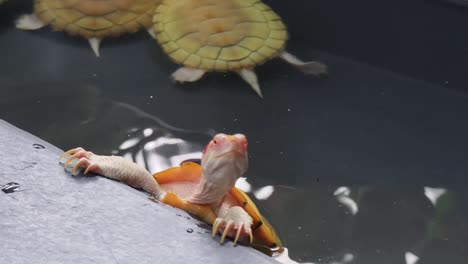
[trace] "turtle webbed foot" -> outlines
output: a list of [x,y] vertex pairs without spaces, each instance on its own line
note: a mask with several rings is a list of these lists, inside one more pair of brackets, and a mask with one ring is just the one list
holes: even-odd
[[290,53],[284,51],[280,54],[280,58],[281,58],[287,62],[295,66],[303,72],[307,74],[312,74],[316,76],[318,76],[323,75],[328,73],[328,66],[320,62],[316,61],[305,62],[299,59],[295,56]]
[[44,27],[45,25],[36,15],[32,14],[27,14],[20,16],[15,22],[15,24],[16,28],[24,30],[35,30]]
[[212,235],[215,236],[219,230],[222,234],[220,242],[222,244],[227,236],[234,238],[234,244],[235,246],[239,238],[248,237],[251,244],[253,240],[253,236],[251,228],[252,223],[252,219],[244,209],[238,206],[233,206],[235,207],[231,207],[224,217],[218,217],[213,224]]

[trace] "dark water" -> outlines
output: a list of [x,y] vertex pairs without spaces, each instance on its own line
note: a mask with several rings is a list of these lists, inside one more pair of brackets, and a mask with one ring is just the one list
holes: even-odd
[[[12,27],[11,18],[29,8],[26,2],[8,5],[0,13],[0,117],[64,149],[81,146],[100,154],[117,154],[132,159],[153,172],[177,165],[181,160],[199,158],[201,149],[215,132],[244,133],[249,138],[250,167],[245,184],[263,212],[277,229],[292,259],[301,262],[328,263],[450,263],[465,263],[468,256],[468,211],[465,187],[468,183],[468,104],[466,72],[468,65],[465,31],[468,13],[458,7],[428,1],[422,4],[392,2],[375,4],[364,1],[352,4],[334,1],[301,1],[303,6],[266,1],[277,9],[291,28],[290,50],[304,59],[319,59],[330,66],[330,77],[323,79],[310,78],[276,60],[256,69],[266,98],[261,100],[235,75],[212,74],[195,84],[177,85],[168,80],[175,67],[149,37],[143,33],[104,42],[100,58],[96,59],[84,41],[45,29],[37,32],[19,32]],[[311,18],[310,27],[303,26],[305,18]],[[365,6],[375,12],[366,12]]]

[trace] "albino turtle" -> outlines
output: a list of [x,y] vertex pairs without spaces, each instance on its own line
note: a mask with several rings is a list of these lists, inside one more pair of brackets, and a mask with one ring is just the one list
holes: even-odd
[[[76,35],[87,38],[96,56],[99,56],[99,46],[102,39],[111,36],[115,37],[127,33],[132,33],[137,31],[142,28],[151,29],[153,13],[161,0],[35,0],[33,14],[23,15],[16,20],[16,27],[25,30],[34,30],[50,24],[56,31],[64,31],[72,35]],[[152,30],[148,30],[151,35]]]
[[287,30],[281,19],[270,7],[258,0],[163,0],[156,10],[153,28],[158,42],[173,61],[184,66],[173,73],[171,77],[180,82],[193,82],[199,80],[205,72],[214,71],[222,72],[233,71],[238,73],[256,92],[262,98],[262,94],[256,76],[252,68],[278,56],[287,62],[296,66],[304,72],[309,74],[320,75],[327,72],[327,66],[319,62],[304,62],[284,50],[288,36]]
[[[101,156],[80,148],[75,148],[64,153],[61,158],[68,157],[64,164],[65,169],[73,161],[77,161],[72,170],[72,175],[76,175],[78,168],[85,168],[84,173],[93,172],[112,179],[124,182],[131,186],[143,189],[149,193],[152,198],[186,211],[213,225],[213,238],[217,232],[221,231],[221,244],[226,236],[234,238],[234,244],[241,240],[249,239],[253,246],[265,253],[270,254],[283,252],[282,244],[274,229],[262,215],[248,195],[235,187],[236,180],[244,174],[248,167],[247,140],[245,136],[241,134],[230,135],[218,134],[206,145],[200,165],[192,162],[183,162],[180,167],[171,168],[152,175],[142,167],[122,157],[116,156]],[[265,248],[271,249],[265,252]]]

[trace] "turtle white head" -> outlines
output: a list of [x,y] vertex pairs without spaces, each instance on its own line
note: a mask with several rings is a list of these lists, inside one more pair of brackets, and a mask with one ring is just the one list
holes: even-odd
[[247,140],[243,134],[228,135],[224,134],[217,134],[207,145],[204,150],[201,162],[202,170],[202,179],[199,186],[190,201],[194,203],[204,204],[217,202],[234,186],[237,179],[245,173],[248,167]]

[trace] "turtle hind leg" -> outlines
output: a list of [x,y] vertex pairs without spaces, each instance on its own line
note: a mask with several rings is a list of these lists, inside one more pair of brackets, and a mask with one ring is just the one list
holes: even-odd
[[21,15],[15,22],[15,24],[16,28],[24,30],[34,30],[39,29],[47,25],[43,23],[36,15],[32,14],[24,14],[26,15]]
[[240,70],[239,69],[238,73],[252,88],[260,97],[260,98],[264,98],[263,97],[258,81],[258,79],[255,73],[252,69],[248,69],[244,68]]
[[204,70],[186,67],[181,67],[175,71],[171,76],[173,80],[183,83],[184,82],[193,82],[197,81],[201,78],[202,78],[205,73],[205,71]]
[[96,56],[96,57],[100,57],[100,46],[102,39],[94,37],[90,38],[89,37],[88,41],[93,51]]
[[284,51],[280,53],[279,57],[283,59],[285,61],[295,66],[302,71],[307,74],[312,74],[316,76],[319,76],[323,74],[327,74],[328,70],[328,69],[327,65],[317,61],[305,62],[299,59],[295,56],[292,54],[285,51]]

